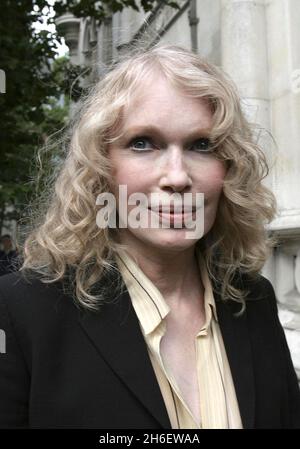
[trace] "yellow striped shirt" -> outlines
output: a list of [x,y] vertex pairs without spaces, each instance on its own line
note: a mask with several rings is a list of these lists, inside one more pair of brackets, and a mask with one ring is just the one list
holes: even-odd
[[210,429],[242,428],[242,424],[237,400],[230,369],[218,322],[215,303],[211,284],[204,260],[201,255],[197,254],[199,270],[204,288],[205,323],[196,336],[196,358],[197,376],[200,398],[200,410],[201,422],[197,422],[183,397],[174,377],[164,364],[162,358],[160,350],[160,342],[166,330],[165,316],[170,312],[170,308],[160,292],[129,255],[123,249],[116,258],[121,274],[129,293],[134,309],[139,321],[141,330],[147,345],[149,356],[163,397],[170,421],[173,429],[197,429],[201,428]]

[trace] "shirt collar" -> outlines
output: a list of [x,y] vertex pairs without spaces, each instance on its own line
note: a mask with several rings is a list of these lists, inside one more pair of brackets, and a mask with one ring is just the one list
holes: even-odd
[[197,262],[198,260],[198,265],[204,289],[204,297],[205,305],[209,304],[211,308],[213,313],[214,318],[218,323],[218,318],[217,314],[216,307],[213,290],[211,281],[210,280],[205,260],[200,251],[201,250],[197,250],[196,252]]
[[133,306],[135,310],[144,332],[146,335],[153,331],[161,322],[170,311],[170,308],[157,288],[143,272],[138,265],[128,253],[123,250],[116,256],[116,260],[132,301]]

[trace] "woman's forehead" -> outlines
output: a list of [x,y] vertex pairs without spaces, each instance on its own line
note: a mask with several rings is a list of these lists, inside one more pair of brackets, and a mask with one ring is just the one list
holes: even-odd
[[128,137],[136,132],[141,132],[145,128],[144,132],[150,131],[155,133],[157,129],[165,129],[172,122],[177,129],[181,124],[183,129],[189,127],[192,131],[197,129],[205,131],[211,127],[213,113],[210,102],[206,97],[196,98],[189,95],[182,89],[176,86],[172,85],[171,81],[162,73],[158,72],[139,81],[129,94],[127,98],[127,103],[121,109],[118,120],[114,128],[117,134]]
[[155,133],[162,126],[167,126],[171,128],[175,125],[178,128],[187,126],[193,130],[200,127],[205,128],[210,128],[213,114],[210,106],[207,100],[199,98],[195,99],[187,98],[173,98],[175,96],[153,97],[145,95],[130,104],[127,108],[123,110],[121,124],[123,131],[134,133],[143,131],[143,128],[147,128],[148,131]]

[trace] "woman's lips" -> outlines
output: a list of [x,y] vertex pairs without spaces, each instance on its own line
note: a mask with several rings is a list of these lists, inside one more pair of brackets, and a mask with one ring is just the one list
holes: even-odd
[[185,224],[192,219],[195,219],[196,213],[196,209],[192,210],[183,212],[173,212],[175,211],[163,212],[161,209],[157,210],[149,208],[150,211],[155,213],[159,215],[161,221],[166,221],[171,224],[180,223]]
[[159,207],[149,207],[148,209],[154,212],[173,214],[179,214],[195,212],[196,211],[196,207],[192,206],[179,206],[175,207],[171,206],[161,206]]

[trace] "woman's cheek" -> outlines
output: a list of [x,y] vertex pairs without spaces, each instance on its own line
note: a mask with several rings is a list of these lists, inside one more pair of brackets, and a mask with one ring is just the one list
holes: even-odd
[[223,163],[219,162],[218,163],[214,168],[213,170],[209,171],[208,172],[207,180],[208,184],[209,185],[211,190],[215,190],[216,192],[221,191],[223,187],[223,183],[226,175],[226,169]]

